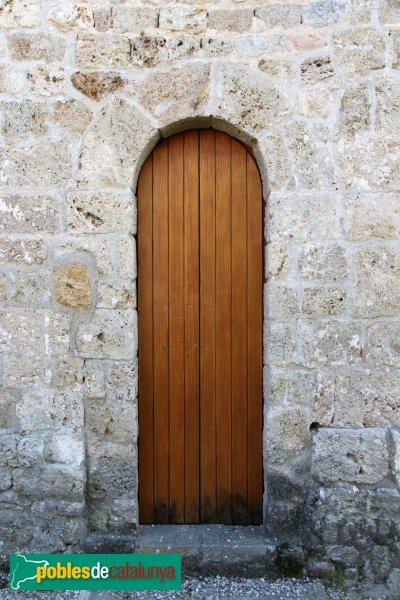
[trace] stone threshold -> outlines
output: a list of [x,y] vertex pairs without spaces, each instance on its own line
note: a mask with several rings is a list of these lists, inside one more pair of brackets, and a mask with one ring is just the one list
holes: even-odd
[[95,553],[100,552],[177,553],[182,555],[183,572],[187,575],[216,575],[258,577],[276,574],[277,543],[267,538],[264,526],[191,525],[140,525],[136,534],[127,536],[114,534],[104,535],[90,534],[81,545],[82,551]]

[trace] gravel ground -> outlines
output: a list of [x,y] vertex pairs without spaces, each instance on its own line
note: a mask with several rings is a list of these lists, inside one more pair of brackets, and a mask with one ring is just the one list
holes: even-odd
[[108,591],[52,592],[13,592],[9,589],[0,589],[0,600],[11,600],[19,598],[35,600],[128,600],[137,598],[158,600],[195,598],[197,600],[244,600],[248,599],[285,600],[398,600],[400,596],[391,595],[384,586],[365,586],[337,589],[333,589],[319,581],[289,579],[272,581],[264,579],[235,579],[218,577],[212,577],[184,578],[182,591],[164,592],[112,592]]

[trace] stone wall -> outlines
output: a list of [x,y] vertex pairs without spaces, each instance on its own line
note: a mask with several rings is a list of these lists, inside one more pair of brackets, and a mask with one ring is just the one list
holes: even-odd
[[137,414],[136,213],[135,186],[140,167],[160,137],[191,127],[214,127],[238,137],[252,148],[263,178],[266,203],[266,267],[264,353],[265,445],[265,525],[278,544],[302,544],[312,574],[331,574],[335,568],[350,578],[361,576],[382,581],[400,560],[400,292],[400,6],[397,0],[333,0],[284,2],[225,0],[214,2],[182,0],[181,4],[160,1],[9,0],[0,4],[0,106],[1,112],[0,211],[0,374],[1,378],[0,431],[0,494],[1,548],[3,555],[19,550],[61,551],[78,546],[89,532],[132,532],[137,522]]

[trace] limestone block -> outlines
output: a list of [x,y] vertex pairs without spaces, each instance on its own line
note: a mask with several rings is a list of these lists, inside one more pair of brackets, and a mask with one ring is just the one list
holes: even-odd
[[138,389],[137,359],[127,363],[115,362],[110,364],[107,381],[107,395],[111,402],[113,398],[116,400],[133,401],[137,397]]
[[63,61],[66,48],[66,44],[65,39],[61,36],[49,33],[39,32],[37,33],[16,33],[8,35],[8,44],[12,59],[17,61],[26,60],[42,60],[47,63]]
[[25,135],[29,133],[38,134],[44,134],[47,130],[46,120],[47,116],[47,109],[45,104],[41,102],[39,103],[28,100],[21,102],[2,102],[0,108],[2,112],[2,123],[1,130],[4,135]]
[[106,283],[99,283],[98,288],[98,297],[97,308],[115,308],[119,309],[124,308],[136,308],[137,303],[136,292],[136,284],[128,287],[123,287],[119,285]]
[[80,160],[80,169],[78,175],[78,183],[81,188],[100,189],[104,187],[131,187],[134,175],[134,166],[153,146],[158,137],[158,132],[138,109],[130,105],[124,100],[116,98],[109,103],[102,111],[86,136],[82,149]]
[[3,64],[0,67],[0,93],[13,94],[17,94],[23,91],[24,87],[25,87],[26,77],[25,73],[14,64],[7,65]]
[[341,101],[339,130],[342,135],[349,136],[369,130],[371,126],[371,104],[367,85],[363,83],[347,89],[344,94]]
[[129,40],[126,36],[103,33],[90,33],[82,32],[78,34],[76,46],[76,54],[75,58],[77,66],[86,67],[90,67],[98,65],[117,67],[121,67],[128,66],[130,62],[130,45]]
[[74,466],[66,465],[49,465],[38,474],[36,470],[20,469],[16,469],[14,473],[14,487],[16,491],[33,499],[49,499],[54,498],[73,502],[78,501],[83,499],[85,490],[85,473],[82,468],[78,469]]
[[400,18],[400,8],[399,3],[395,0],[380,0],[379,4],[378,13],[380,22],[384,24],[393,24],[398,25]]
[[132,196],[130,192],[93,192],[77,191],[69,193],[67,197],[68,203],[68,230],[83,233],[90,233],[133,232],[136,228],[136,214],[134,214]]
[[302,82],[306,84],[314,84],[319,83],[331,78],[335,75],[334,69],[329,56],[320,54],[314,57],[308,58],[300,64],[300,70]]
[[86,396],[88,398],[104,398],[106,394],[105,378],[103,366],[100,362],[94,362],[88,364],[85,370],[85,374],[84,381]]
[[309,443],[309,419],[307,410],[301,407],[276,407],[269,409],[266,429],[267,457],[271,464],[282,464],[306,449]]
[[267,370],[264,366],[264,378],[269,371],[269,382],[268,389],[263,397],[267,397],[268,393],[270,406],[276,406],[278,407],[285,403],[286,398],[287,394],[288,380],[289,376],[286,371],[278,371],[274,369]]
[[231,54],[234,48],[234,41],[225,37],[212,37],[206,36],[201,39],[202,54],[211,57],[225,56]]
[[45,352],[47,356],[58,355],[66,355],[70,349],[70,336],[71,320],[69,315],[62,313],[58,313],[54,311],[45,311],[44,315],[45,335]]
[[200,48],[200,40],[192,36],[183,34],[165,37],[158,33],[154,35],[138,35],[131,38],[131,58],[133,65],[140,67],[151,67],[168,63],[178,60],[182,60],[189,57]]
[[233,10],[229,10],[225,8],[211,8],[208,12],[208,27],[211,29],[232,31],[236,32],[243,33],[251,29],[254,12],[252,8],[246,8]]
[[46,258],[46,250],[44,242],[42,239],[27,239],[21,240],[9,238],[2,238],[0,246],[0,263],[10,263],[18,265],[27,264],[25,265],[42,264]]
[[7,433],[11,433],[15,431],[19,428],[18,422],[16,418],[16,405],[17,399],[19,392],[11,389],[1,388],[0,391],[1,402],[0,403],[0,431],[2,434]]
[[23,391],[21,398],[17,403],[16,408],[16,413],[20,426],[23,431],[32,432],[43,430],[54,431],[54,428],[67,429],[80,432],[83,428],[83,399],[82,386],[76,386],[66,390],[55,391],[47,389],[34,389]]
[[272,321],[264,335],[264,363],[275,367],[289,365],[292,361],[296,343],[294,329],[292,325]]
[[137,486],[136,463],[136,452],[133,444],[122,444],[108,441],[97,445],[90,447],[90,468],[88,485],[89,493],[92,499],[100,499],[105,497],[114,498],[127,495],[127,493],[134,494]]
[[323,193],[287,193],[283,196],[278,194],[271,193],[269,200],[268,216],[269,222],[269,238],[274,241],[291,240],[306,241],[310,239],[334,239],[338,237],[338,231],[336,211],[336,200],[333,194]]
[[176,6],[169,8],[161,8],[159,16],[159,28],[171,31],[186,31],[194,33],[204,32],[207,27],[207,11],[198,7],[188,7]]
[[368,329],[368,339],[366,347],[366,359],[370,364],[380,366],[400,368],[400,324],[396,322],[378,322],[371,325]]
[[239,64],[225,64],[220,67],[219,77],[222,81],[222,95],[216,107],[215,116],[226,119],[231,123],[238,126],[241,130],[253,134],[261,130],[275,128],[289,118],[291,112],[287,99],[281,91],[271,83],[269,79],[261,73]]
[[400,232],[400,195],[396,193],[362,193],[345,198],[343,223],[348,238],[353,241],[359,241],[377,239],[397,239]]
[[265,295],[268,305],[269,318],[282,320],[293,319],[299,316],[300,312],[298,295],[296,289],[283,285],[280,283],[271,282],[268,286],[267,292]]
[[348,269],[345,249],[341,246],[337,244],[332,244],[328,245],[322,244],[304,244],[298,254],[298,261],[297,265],[299,276],[304,279],[309,280],[315,280],[335,282],[345,281],[348,276]]
[[35,195],[21,194],[2,194],[0,197],[0,232],[15,233],[29,233],[46,231],[50,233],[55,233],[60,230],[59,215],[59,206],[60,198],[57,194]]
[[107,240],[98,236],[76,236],[72,237],[67,237],[62,240],[54,240],[53,244],[55,259],[73,253],[83,253],[93,260],[95,266],[100,277],[107,277],[112,275],[113,269],[109,250]]
[[340,32],[334,33],[332,39],[335,56],[339,66],[344,75],[348,77],[356,77],[368,74],[367,72],[384,68],[386,59],[384,38],[373,29],[349,28]]
[[100,100],[108,94],[124,86],[124,81],[118,73],[114,72],[92,72],[88,73],[76,72],[71,77],[71,81],[75,88],[88,97],[94,100]]
[[63,128],[76,135],[81,135],[86,129],[92,119],[92,112],[82,103],[77,100],[73,99],[64,101],[60,100],[55,103],[52,116],[54,123]]
[[50,300],[51,296],[50,279],[50,275],[49,271],[45,271],[38,273],[27,273],[23,271],[9,272],[8,279],[9,299],[19,304],[47,304]]
[[288,245],[277,242],[270,242],[266,248],[267,277],[280,278],[286,278],[290,270],[290,261]]
[[314,438],[312,464],[312,476],[322,484],[328,484],[340,482],[352,484],[378,484],[389,475],[389,455],[385,429],[371,429],[367,430],[347,429],[336,430],[328,429],[319,429]]
[[381,131],[388,134],[400,134],[400,86],[398,80],[386,78],[378,80],[376,86],[377,116],[377,128]]
[[2,352],[15,352],[27,356],[35,356],[44,355],[48,356],[66,354],[69,349],[70,318],[66,315],[43,309],[23,307],[11,307],[7,309],[0,309],[0,347]]
[[0,12],[0,27],[5,29],[22,28],[40,27],[40,0],[13,0],[10,2],[2,2]]
[[297,186],[304,189],[318,189],[325,186],[325,180],[335,180],[329,153],[330,149],[327,143],[331,134],[325,127],[312,125],[299,121],[291,123],[287,128],[286,133],[288,140],[288,147],[293,158],[294,165],[293,174],[296,180]]
[[290,40],[295,50],[308,50],[327,47],[328,43],[327,31],[324,29],[316,29],[315,27],[302,24],[301,28],[296,28],[289,31],[288,34]]
[[359,325],[351,322],[331,321],[321,323],[309,321],[301,321],[299,327],[298,332],[302,346],[305,366],[311,368],[326,366],[338,366],[358,363],[361,359],[361,331]]
[[275,78],[284,80],[286,82],[293,80],[294,76],[294,70],[292,62],[289,60],[281,57],[277,58],[278,57],[273,58],[269,56],[261,59],[258,64],[258,69],[270,76]]
[[323,318],[331,316],[338,316],[346,312],[346,293],[342,288],[308,287],[304,289],[304,295],[302,311],[305,316],[313,318]]
[[[393,442],[395,451],[394,454],[394,472],[396,479],[398,487],[400,483],[400,432],[392,430],[391,435]],[[400,575],[400,572],[397,573]]]
[[96,8],[93,10],[94,26],[97,31],[105,32],[111,29],[113,25],[112,11],[111,7],[107,8]]
[[0,300],[1,302],[5,300],[6,300],[7,295],[6,292],[6,279],[4,275],[0,276]]
[[288,389],[287,402],[293,405],[301,405],[307,408],[311,413],[317,389],[316,373],[314,371],[296,370],[291,370],[288,385]]
[[78,326],[76,342],[78,354],[83,357],[88,358],[105,358],[127,360],[134,357],[137,349],[137,315],[135,311],[129,310],[115,310],[97,309],[94,313],[90,323]]
[[373,0],[352,0],[351,5],[350,19],[354,23],[369,23],[371,20],[371,12],[373,4]]
[[320,118],[324,118],[328,117],[332,110],[333,106],[333,97],[331,91],[327,89],[311,89],[307,86],[305,89],[301,89],[299,93],[299,109],[301,114],[307,117]]
[[89,3],[84,0],[65,0],[59,2],[49,10],[46,17],[49,24],[62,31],[67,31],[76,27],[84,29],[92,29],[94,25],[94,15]]
[[337,159],[344,174],[346,186],[365,190],[388,191],[399,189],[400,180],[400,145],[396,139],[364,139],[360,136],[350,141],[339,141],[336,147]]
[[4,383],[8,388],[27,389],[37,388],[49,386],[60,389],[70,388],[82,383],[83,371],[83,359],[66,356],[46,357],[37,357],[35,361],[27,360],[20,360],[19,355],[7,354],[4,358],[4,372],[3,370]]
[[68,464],[78,466],[84,461],[85,455],[84,441],[81,435],[72,434],[59,434],[56,436],[50,435],[44,440],[43,457],[46,463],[55,464]]
[[289,189],[293,188],[295,182],[292,173],[292,169],[286,148],[282,136],[276,134],[271,134],[261,138],[260,143],[260,149],[265,159],[265,166],[267,173],[269,186],[271,190]]
[[196,62],[189,65],[167,69],[153,73],[149,73],[142,81],[138,82],[136,95],[139,101],[149,113],[155,116],[161,124],[168,124],[172,122],[194,117],[198,115],[204,115],[208,99],[210,68],[209,64]]
[[12,468],[33,466],[41,457],[43,449],[43,441],[34,437],[22,437],[19,435],[6,435],[0,439],[0,466],[7,466]]
[[136,429],[135,424],[137,417],[136,412],[136,408],[133,402],[127,402],[122,400],[112,401],[96,399],[85,404],[85,417],[91,436],[95,435],[102,440],[125,443],[132,443]]
[[241,56],[248,57],[252,57],[257,56],[264,53],[267,49],[268,43],[268,38],[264,36],[247,36],[239,38],[235,41],[235,48],[237,53]]
[[1,148],[0,153],[1,158],[0,165],[0,178],[3,184],[18,187],[30,188],[51,186],[65,187],[71,175],[71,159],[68,144],[64,141],[46,141],[38,143],[28,142],[21,146],[11,145]]
[[390,32],[393,46],[393,61],[392,65],[394,69],[399,69],[400,67],[400,32],[396,30]]
[[64,90],[65,78],[64,67],[57,65],[46,65],[40,64],[29,69],[27,78],[30,89],[35,95],[44,96],[49,96],[62,94]]
[[125,279],[135,279],[137,275],[136,244],[134,238],[129,238],[121,240],[117,243],[118,268],[121,277]]
[[70,264],[57,266],[53,268],[54,295],[55,300],[60,304],[69,308],[88,308],[91,304],[92,298],[91,281],[88,266],[83,264]]
[[348,4],[347,0],[321,0],[323,1],[307,4],[304,9],[303,23],[318,26],[325,26],[339,21],[346,13],[348,9]]
[[260,7],[255,10],[255,16],[263,21],[268,28],[281,27],[285,29],[300,25],[302,21],[302,9],[301,5],[297,4],[275,3],[277,4],[265,5]]
[[127,5],[118,5],[112,7],[112,25],[114,33],[139,33],[148,29],[157,27],[158,19],[158,11],[147,6],[138,7],[134,7]]
[[354,274],[355,290],[353,302],[353,315],[358,317],[398,316],[400,308],[400,298],[398,292],[400,281],[400,253],[398,249],[389,245],[383,245],[361,248],[354,254]]

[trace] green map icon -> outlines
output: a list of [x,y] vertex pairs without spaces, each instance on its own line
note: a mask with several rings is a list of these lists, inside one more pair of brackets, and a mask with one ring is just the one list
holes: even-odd
[[49,564],[49,562],[45,560],[36,561],[28,559],[22,554],[17,554],[14,559],[13,563],[13,569],[11,575],[11,580],[10,584],[12,589],[16,590],[20,590],[20,585],[26,581],[31,580],[36,580],[36,570],[38,566],[42,566],[47,567]]

